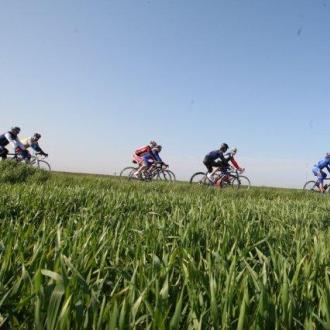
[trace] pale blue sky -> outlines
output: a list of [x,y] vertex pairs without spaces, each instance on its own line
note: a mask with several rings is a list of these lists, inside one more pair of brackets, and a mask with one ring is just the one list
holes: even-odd
[[51,155],[50,160],[55,169],[113,174],[129,163],[133,149],[155,138],[164,148],[162,154],[180,178],[188,178],[195,171],[202,169],[203,156],[224,141],[239,148],[238,161],[247,168],[247,173],[257,185],[301,186],[306,178],[311,176],[310,166],[330,150],[328,139],[328,120],[330,112],[330,0],[212,0],[83,1],[40,1],[1,1],[0,20],[0,94],[1,132],[16,124],[22,127],[22,137],[39,130],[43,135],[43,145]]

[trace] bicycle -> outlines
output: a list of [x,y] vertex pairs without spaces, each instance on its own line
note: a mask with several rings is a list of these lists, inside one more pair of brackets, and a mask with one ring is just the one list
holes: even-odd
[[212,186],[217,186],[222,188],[230,187],[236,189],[241,188],[249,189],[251,185],[250,180],[246,176],[242,176],[238,170],[231,168],[227,173],[223,173],[224,172],[219,167],[213,176],[214,178],[214,182],[210,181],[207,176],[208,172],[197,172],[193,174],[189,182],[191,184],[195,183],[203,185]]
[[152,164],[151,167],[141,172],[138,178],[136,178],[133,176],[135,172],[140,168],[138,167],[132,167],[134,166],[124,168],[120,173],[120,177],[128,177],[128,179],[135,179],[145,181],[158,180],[162,180],[171,182],[176,181],[176,179],[175,175],[172,171],[168,170],[166,166],[165,166],[161,163],[157,163]]
[[[25,164],[44,170],[49,171],[51,171],[51,167],[49,163],[44,159],[48,157],[46,157],[38,153],[34,154],[36,155],[31,155],[31,156],[30,160]],[[8,159],[11,160],[18,162],[23,162],[24,160],[19,154],[15,153],[9,153],[8,155]]]
[[[303,190],[308,191],[320,193],[319,187],[318,186],[318,182],[314,180],[310,180],[305,183],[303,187]],[[328,184],[326,190],[325,188],[325,193],[328,193],[330,190],[330,184]],[[324,181],[326,181],[330,182],[330,178],[325,178]]]

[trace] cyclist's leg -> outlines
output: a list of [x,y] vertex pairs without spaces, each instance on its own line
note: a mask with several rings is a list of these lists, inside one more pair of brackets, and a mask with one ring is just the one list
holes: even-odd
[[224,184],[222,183],[230,183],[229,177],[228,175],[229,173],[228,168],[224,167],[223,164],[219,164],[218,162],[217,172],[218,170],[220,174],[218,177],[216,181],[216,185],[220,187]]
[[212,163],[212,159],[211,161],[208,157],[205,157],[203,161],[203,163],[207,169],[208,173],[212,173],[213,169]]
[[6,159],[9,151],[4,147],[0,146],[0,157],[4,160]]
[[22,158],[26,163],[29,163],[31,158],[31,155],[29,151],[25,149],[26,150],[22,150],[18,148],[16,151],[17,151],[17,152]]
[[326,176],[326,174],[321,170],[317,167],[314,167],[313,169],[313,173],[317,178],[317,185],[321,193],[322,192],[324,191],[323,183]]
[[203,161],[203,163],[207,169],[207,173],[208,172],[206,176],[207,176],[208,180],[212,183],[214,183],[213,171],[214,161],[210,159],[207,157],[205,157]]
[[151,155],[149,154],[145,154],[147,155],[142,156],[139,164],[139,168],[134,174],[135,177],[137,177],[150,166],[150,164],[149,160],[151,157]]

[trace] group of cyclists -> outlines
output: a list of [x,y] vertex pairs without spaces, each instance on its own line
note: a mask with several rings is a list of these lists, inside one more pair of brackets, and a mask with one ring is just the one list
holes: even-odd
[[[240,173],[244,172],[245,169],[238,164],[235,158],[237,151],[236,147],[229,149],[228,143],[222,143],[219,149],[211,151],[205,155],[203,162],[207,170],[207,174],[206,176],[210,184],[216,185],[218,177],[214,176],[216,172],[221,171],[221,178],[225,178],[232,168],[236,169]],[[162,163],[165,167],[169,166],[163,162],[159,155],[162,149],[163,148],[154,141],[150,141],[149,144],[135,150],[132,159],[134,163],[138,164],[138,170],[132,175],[136,178],[140,178],[139,177],[143,171],[147,171],[155,162]],[[327,175],[324,171],[326,168],[330,174],[330,153],[327,153],[323,159],[322,159],[313,166],[312,173],[317,177],[316,186],[320,193],[324,193],[329,186],[323,183]]]
[[[41,134],[35,133],[31,136],[20,140],[19,136],[21,129],[18,127],[14,127],[5,133],[0,135],[0,158],[7,159],[9,152],[7,148],[10,143],[15,151],[16,155],[20,156],[21,159],[27,163],[30,161],[31,157],[30,148],[35,152],[46,157],[49,155],[40,148],[39,141],[41,138]],[[245,169],[240,167],[235,158],[237,152],[237,148],[229,149],[228,143],[222,143],[219,149],[211,151],[205,155],[203,162],[207,170],[207,178],[211,184],[216,184],[215,173],[220,170],[223,176],[229,173],[231,167],[235,168],[238,172],[242,173]],[[138,169],[133,173],[133,177],[140,178],[142,173],[149,170],[154,164],[159,163],[165,167],[169,166],[161,158],[159,154],[162,150],[162,146],[154,141],[150,141],[150,143],[135,150],[132,157],[132,161],[138,165]],[[324,181],[327,175],[324,171],[326,168],[330,174],[330,153],[326,153],[325,157],[314,165],[312,171],[317,178],[316,186],[322,194],[327,190],[328,185],[324,184]]]
[[31,136],[26,138],[20,139],[19,136],[21,129],[18,127],[14,127],[10,129],[10,130],[3,134],[0,134],[0,156],[3,160],[7,159],[8,153],[9,155],[9,150],[7,149],[8,145],[12,145],[13,149],[15,150],[15,154],[19,156],[24,162],[29,163],[31,156],[29,149],[30,148],[35,152],[46,157],[49,155],[43,151],[39,145],[39,141],[41,137],[41,134],[35,133]]
[[[230,151],[227,143],[223,143],[218,150],[210,151],[205,157],[203,162],[208,171],[207,178],[211,184],[216,184],[216,179],[214,174],[220,170],[222,177],[225,177],[229,172],[232,166],[241,173],[244,171],[244,168],[240,167],[237,162],[234,158],[237,152],[237,148],[232,148]],[[168,168],[168,164],[164,163],[159,155],[162,149],[162,147],[154,141],[150,141],[150,143],[135,150],[132,157],[132,161],[138,165],[138,168],[135,173],[134,172],[132,177],[139,178],[144,171],[148,171],[155,163],[159,163]]]

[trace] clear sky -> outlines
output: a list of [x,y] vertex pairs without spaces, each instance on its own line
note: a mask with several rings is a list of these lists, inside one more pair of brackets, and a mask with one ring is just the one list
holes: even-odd
[[130,157],[134,149],[154,139],[163,145],[162,157],[181,178],[189,178],[193,172],[203,169],[202,160],[205,154],[225,142],[239,149],[237,159],[247,170],[252,182],[261,185],[300,187],[311,174],[311,166],[329,150],[330,86],[330,0],[324,0],[107,0],[66,0],[48,1],[2,0],[0,14],[0,131],[5,131],[13,125],[20,125],[24,137],[36,131],[43,133],[42,145],[49,154],[53,169],[114,174],[130,164]]

